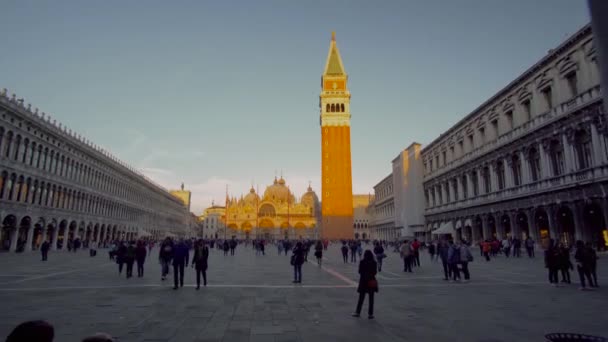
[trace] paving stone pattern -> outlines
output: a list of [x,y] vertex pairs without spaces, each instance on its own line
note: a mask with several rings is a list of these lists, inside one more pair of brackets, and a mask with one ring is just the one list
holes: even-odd
[[[278,256],[276,248],[268,246],[266,255],[258,255],[249,247],[240,245],[235,256],[225,256],[218,250],[211,250],[208,275],[209,286],[195,292],[195,274],[191,268],[186,269],[186,287],[176,291],[172,290],[172,279],[161,282],[156,248],[148,259],[144,278],[118,276],[116,263],[109,261],[105,250],[100,250],[97,257],[89,258],[87,250],[76,253],[60,252],[50,254],[48,262],[41,262],[38,253],[22,254],[0,254],[0,300],[3,308],[0,312],[0,340],[16,325],[24,320],[43,319],[50,321],[56,328],[56,341],[76,341],[93,332],[108,332],[120,341],[376,341],[543,341],[545,333],[566,331],[608,336],[608,290],[577,291],[578,276],[572,273],[573,285],[557,288],[548,286],[541,258],[506,259],[502,256],[486,263],[478,257],[470,266],[473,280],[468,284],[443,282],[441,265],[430,261],[427,254],[422,255],[422,266],[410,274],[401,272],[402,266],[397,254],[389,252],[383,272],[378,275],[380,290],[376,297],[375,320],[351,317],[356,301],[357,264],[343,264],[337,245],[325,253],[323,268],[311,261],[304,265],[302,285],[291,284],[293,275],[288,256]],[[599,264],[600,286],[608,283],[608,262],[603,257]],[[362,312],[367,313],[367,302]]]

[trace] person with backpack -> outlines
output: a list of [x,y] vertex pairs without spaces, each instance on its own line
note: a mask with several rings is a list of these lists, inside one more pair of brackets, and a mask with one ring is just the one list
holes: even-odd
[[297,242],[292,254],[290,262],[294,268],[294,279],[293,283],[301,283],[302,279],[302,265],[304,262],[304,249],[301,242]]
[[146,247],[143,241],[138,241],[137,246],[135,252],[135,256],[137,264],[138,277],[143,277],[144,273],[144,264],[147,253]]
[[159,249],[159,261],[161,265],[161,280],[164,281],[169,273],[169,265],[173,256],[173,242],[170,237],[166,237],[162,243]]
[[203,279],[203,285],[206,286],[207,284],[207,278],[206,273],[208,266],[209,250],[204,241],[198,240],[195,245],[194,250],[194,255],[192,261],[192,267],[195,268],[197,285],[196,290],[200,290],[200,278],[202,273]]
[[464,276],[464,281],[467,282],[470,280],[470,273],[468,267],[468,263],[473,261],[473,256],[467,243],[465,240],[462,240],[460,246],[459,250],[460,256],[460,263],[462,268],[462,272]]
[[349,248],[347,247],[346,242],[343,242],[341,249],[342,254],[344,263],[348,263],[348,252]]
[[125,256],[125,261],[127,266],[126,269],[126,277],[127,279],[132,277],[132,272],[133,266],[135,259],[135,248],[134,243],[132,240],[127,248],[127,250]]
[[451,276],[451,270],[448,266],[448,255],[449,247],[446,241],[442,239],[439,243],[437,249],[437,254],[439,258],[441,258],[444,274],[444,281],[448,281]]
[[449,249],[448,247],[448,259],[447,257],[448,266],[451,271],[452,281],[460,281],[460,274],[458,266],[461,262],[460,257],[460,250],[458,246],[450,239],[448,242]]
[[374,294],[378,292],[378,283],[375,277],[377,270],[377,264],[374,258],[373,254],[370,250],[366,250],[364,254],[363,258],[360,262],[358,271],[360,276],[357,292],[359,293],[359,297],[355,313],[352,314],[353,317],[360,317],[362,307],[366,293],[369,297],[368,312],[368,319],[374,319]]

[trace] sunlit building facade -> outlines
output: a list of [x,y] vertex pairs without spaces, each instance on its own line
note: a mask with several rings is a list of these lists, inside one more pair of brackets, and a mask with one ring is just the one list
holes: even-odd
[[190,213],[181,201],[172,196],[169,192],[105,151],[28,105],[14,95],[8,96],[6,89],[0,92],[0,169],[0,247],[11,251],[36,249],[45,238],[51,242],[51,249],[66,248],[66,240],[72,238],[101,242],[117,239],[131,239],[143,236],[150,238],[160,238],[167,234],[187,236]]
[[586,26],[551,51],[546,56],[424,148],[422,154],[424,173],[424,193],[426,229],[430,237],[434,230],[451,231],[456,237],[476,241],[493,237],[514,236],[520,238],[530,236],[536,240],[546,242],[551,238],[571,245],[575,240],[592,241],[596,246],[605,247],[607,239],[606,222],[608,218],[608,127],[602,105],[597,55],[590,26]]
[[226,238],[251,239],[255,238],[272,239],[298,239],[315,238],[319,237],[320,204],[317,196],[310,186],[302,197],[298,200],[287,185],[283,177],[274,179],[273,184],[267,187],[261,197],[252,186],[247,195],[236,198],[227,199],[225,223],[226,227],[225,234]]
[[205,209],[202,215],[198,217],[200,231],[199,236],[205,238],[218,238],[224,236],[225,228],[225,219],[226,207],[212,204],[212,206]]

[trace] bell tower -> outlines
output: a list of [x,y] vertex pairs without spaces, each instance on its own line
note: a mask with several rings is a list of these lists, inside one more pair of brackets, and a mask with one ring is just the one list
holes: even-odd
[[320,96],[320,112],[322,164],[322,208],[321,236],[328,239],[352,239],[354,235],[353,220],[353,205],[351,159],[350,134],[350,93],[347,87],[348,76],[345,72],[341,57],[336,42],[335,33],[333,31],[324,71],[322,77],[322,88]]

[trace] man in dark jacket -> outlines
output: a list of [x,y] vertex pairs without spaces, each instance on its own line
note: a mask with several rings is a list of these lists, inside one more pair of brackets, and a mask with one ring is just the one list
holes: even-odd
[[183,288],[184,278],[184,269],[188,252],[188,248],[182,239],[173,247],[173,259],[174,281],[174,290],[178,289],[178,273],[179,275],[179,286]]
[[161,272],[161,280],[165,280],[167,275],[169,271],[169,265],[173,256],[173,242],[170,237],[167,237],[160,246],[159,251],[159,260],[161,264],[162,271]]
[[449,247],[446,241],[442,239],[438,245],[437,250],[437,255],[441,258],[444,274],[444,280],[448,281],[451,275],[451,270],[448,266],[448,257]]
[[293,253],[291,262],[294,267],[294,279],[293,283],[301,283],[302,274],[302,265],[304,262],[304,254],[305,252],[301,242],[297,242],[296,246],[293,250]]
[[50,248],[50,244],[47,239],[42,244],[40,248],[42,256],[42,261],[47,261],[48,256],[48,252]]

